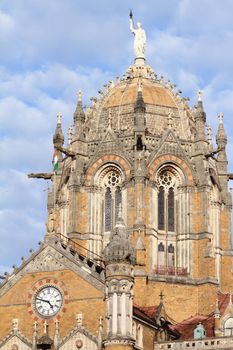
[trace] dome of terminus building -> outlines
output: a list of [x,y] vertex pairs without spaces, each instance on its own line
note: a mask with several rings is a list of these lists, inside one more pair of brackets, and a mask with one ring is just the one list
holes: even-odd
[[182,138],[191,137],[191,130],[194,126],[194,111],[188,107],[185,99],[181,97],[181,92],[176,90],[174,85],[163,79],[163,77],[158,78],[152,68],[146,64],[145,59],[136,59],[134,65],[129,68],[122,78],[110,81],[99,94],[99,98],[93,98],[93,105],[87,111],[87,123],[94,119],[93,123],[97,124],[97,133],[105,131],[110,125],[113,130],[122,133],[122,135],[128,135],[132,134],[135,126],[134,115],[136,104],[140,102],[138,98],[141,93],[146,112],[145,119],[146,134],[153,135],[161,134],[165,128],[169,128],[173,119],[175,127],[182,132]]
[[145,56],[146,34],[140,23],[134,26],[132,12],[130,18],[130,29],[134,36],[134,61],[121,78],[112,79],[91,99],[90,106],[84,108],[82,100],[83,93],[79,90],[77,103],[66,138],[63,131],[61,112],[57,116],[57,125],[53,137],[54,152],[51,171],[28,174],[29,178],[51,180],[47,203],[48,213],[44,238],[38,249],[22,260],[19,266],[14,265],[12,273],[0,277],[0,350],[37,349],[125,350],[206,349],[233,349],[233,319],[232,276],[233,256],[231,241],[231,216],[232,202],[228,184],[233,177],[228,169],[227,148],[227,136],[224,128],[222,112],[218,114],[219,124],[214,143],[211,126],[206,127],[206,115],[201,91],[197,92],[197,104],[192,108],[174,84],[164,78],[148,64]]

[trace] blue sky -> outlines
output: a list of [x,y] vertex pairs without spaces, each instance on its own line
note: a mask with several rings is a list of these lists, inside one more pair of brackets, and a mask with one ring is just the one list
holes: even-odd
[[183,96],[191,97],[190,105],[196,104],[196,90],[201,89],[204,93],[203,99],[207,115],[207,123],[213,126],[214,138],[218,122],[217,115],[221,110],[224,115],[224,122],[228,135],[229,170],[233,170],[233,39],[233,0],[128,0],[91,0],[0,0],[0,158],[0,274],[10,269],[13,264],[19,264],[22,256],[29,257],[29,248],[37,249],[37,242],[43,238],[45,231],[47,187],[47,181],[27,179],[26,173],[33,172],[50,171],[52,156],[52,137],[56,122],[56,114],[60,111],[63,116],[64,134],[71,122],[75,107],[78,88],[84,91],[84,101],[87,106],[91,96],[96,96],[99,89],[111,79],[122,75],[133,60],[133,39],[129,29],[128,14],[132,7],[135,20],[140,20],[147,33],[147,61],[159,75],[163,75],[175,83],[183,92]]

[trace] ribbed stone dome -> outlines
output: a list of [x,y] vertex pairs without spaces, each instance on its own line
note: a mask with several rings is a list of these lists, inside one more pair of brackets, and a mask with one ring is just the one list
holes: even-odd
[[142,85],[143,89],[143,99],[146,104],[162,106],[173,108],[177,108],[173,97],[170,91],[156,81],[145,78],[135,78],[131,79],[125,80],[110,90],[108,97],[102,107],[112,107],[134,104],[136,100],[138,88],[139,80]]
[[162,78],[158,78],[150,66],[146,65],[144,61],[139,61],[129,68],[122,78],[105,85],[105,90],[100,92],[100,97],[93,100],[93,104],[87,112],[87,121],[88,129],[91,131],[88,136],[89,140],[98,139],[101,134],[105,133],[108,128],[120,133],[125,136],[129,136],[133,134],[135,125],[135,105],[137,100],[139,89],[144,102],[145,110],[144,117],[146,130],[147,134],[156,136],[160,135],[167,129],[178,130],[181,138],[190,138],[191,132],[191,128],[194,127],[194,116],[193,112],[187,104],[186,100],[180,96],[180,92],[175,90],[175,86]]

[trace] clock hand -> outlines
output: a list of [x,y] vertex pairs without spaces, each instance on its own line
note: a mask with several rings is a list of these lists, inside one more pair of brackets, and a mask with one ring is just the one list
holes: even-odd
[[37,297],[37,301],[38,300],[49,303],[49,304],[51,303],[47,300],[40,298]]
[[53,310],[53,307],[49,300],[47,300],[40,298],[38,298],[36,299],[44,302],[47,302],[50,306]]

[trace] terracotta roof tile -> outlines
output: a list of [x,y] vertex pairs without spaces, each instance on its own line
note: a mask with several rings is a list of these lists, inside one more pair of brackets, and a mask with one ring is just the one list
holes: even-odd
[[142,307],[137,305],[134,305],[133,308],[133,312],[134,316],[138,317],[142,319],[147,322],[148,322],[153,325],[156,325],[155,321],[153,317],[157,309],[157,306]]

